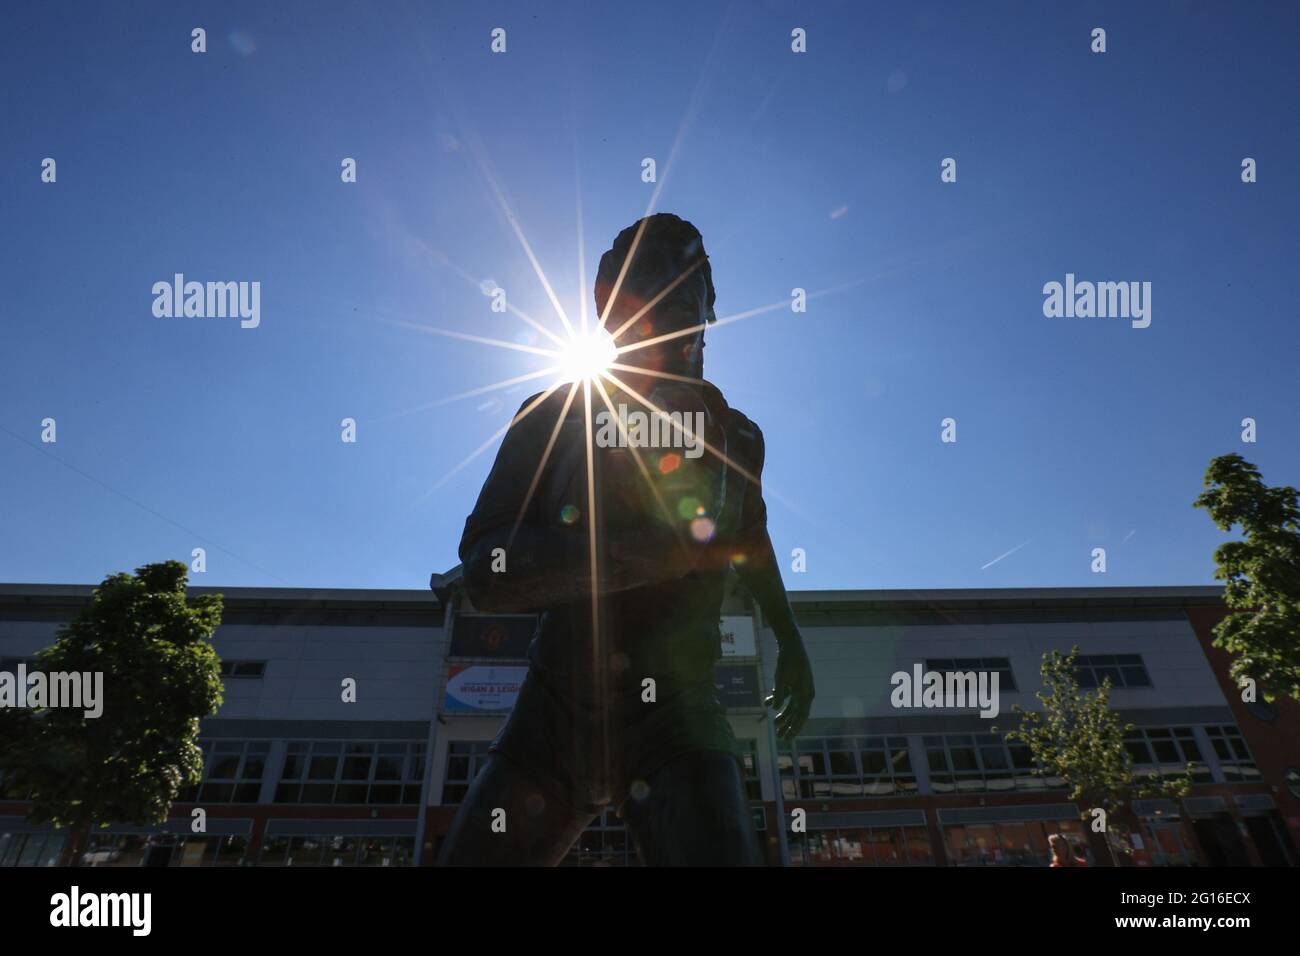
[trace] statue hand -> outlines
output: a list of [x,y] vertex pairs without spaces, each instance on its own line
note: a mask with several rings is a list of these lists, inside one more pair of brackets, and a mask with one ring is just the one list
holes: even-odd
[[778,710],[774,717],[777,736],[790,741],[797,736],[807,720],[815,694],[815,690],[811,666],[800,636],[796,634],[780,642],[773,693],[764,700],[766,705]]

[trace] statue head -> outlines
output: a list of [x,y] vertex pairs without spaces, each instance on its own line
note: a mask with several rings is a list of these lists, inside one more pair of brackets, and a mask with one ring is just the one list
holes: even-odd
[[[704,325],[714,321],[715,292],[709,263],[700,232],[689,222],[673,214],[659,213],[640,220],[620,232],[611,247],[601,258],[595,284],[596,315],[603,315],[626,261],[626,270],[606,320],[606,329],[615,334],[636,314],[645,310],[618,338],[620,347],[689,329],[693,331],[624,354],[622,362],[672,374],[703,378]],[[635,242],[635,254],[627,260]]]

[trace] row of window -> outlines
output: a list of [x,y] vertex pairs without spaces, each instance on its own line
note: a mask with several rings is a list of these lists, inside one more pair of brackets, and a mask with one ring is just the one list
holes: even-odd
[[56,866],[64,849],[67,836],[67,830],[53,830],[48,832],[25,833],[0,832],[0,867],[29,866]]
[[81,854],[80,865],[99,867],[130,867],[144,865],[147,855],[153,854],[148,862],[156,866],[159,854],[167,866],[239,866],[245,863],[248,839],[242,836],[188,835],[174,837],[168,845],[151,847],[147,835],[91,833]]
[[[1117,655],[1079,655],[1076,660],[1076,675],[1081,688],[1094,688],[1100,686],[1102,680],[1109,677],[1114,687],[1147,688],[1153,686],[1140,654]],[[925,663],[927,671],[946,672],[998,672],[1000,690],[1014,691],[1018,689],[1009,659],[1005,657],[974,657],[970,658],[928,658]],[[264,677],[267,664],[267,660],[224,660],[220,661],[220,676],[224,678],[245,678],[254,679]],[[34,663],[34,658],[0,657],[0,670],[14,671],[20,662],[30,666]]]
[[[1081,688],[1089,689],[1101,686],[1102,681],[1109,678],[1114,688],[1150,688],[1152,684],[1141,655],[1133,654],[1105,655],[1081,655],[1076,656],[1076,678]],[[934,658],[926,660],[926,670],[938,672],[986,672],[999,674],[999,690],[1015,692],[1018,688],[1008,658],[1003,657],[981,658]]]
[[[414,858],[414,837],[383,837],[320,834],[293,836],[267,835],[255,860],[258,866],[312,866],[355,867],[410,866]],[[253,863],[248,856],[248,838],[243,836],[202,836],[187,835],[176,837],[171,845],[161,849],[168,866],[240,866]],[[82,856],[81,866],[129,867],[142,865],[151,849],[145,836],[108,833],[92,835]]]
[[[274,793],[274,803],[418,805],[424,773],[424,741],[387,742],[293,741],[288,744],[285,760]],[[270,747],[269,741],[199,741],[204,753],[204,775],[200,784],[181,793],[179,801],[189,803],[258,803]]]
[[560,865],[573,867],[594,866],[637,866],[639,862],[631,836],[613,808],[606,808],[579,836]]
[[785,798],[790,799],[904,795],[917,792],[918,784],[912,767],[907,738],[902,736],[885,737],[831,738],[800,738],[793,747],[785,745],[778,754],[778,766]]
[[[825,829],[789,835],[790,860],[794,866],[873,866],[934,865],[935,860],[925,826]],[[414,837],[327,835],[266,836],[255,861],[258,866],[302,867],[411,866],[414,852]],[[1082,853],[1088,850],[1077,821],[1065,821],[1047,826],[1038,822],[943,828],[950,860],[958,865],[1045,865],[1048,861],[1047,832],[1064,832]],[[625,866],[639,864],[630,834],[611,808],[606,810],[579,836],[561,866]],[[241,866],[252,862],[248,855],[248,840],[245,836],[180,835],[161,852],[168,866]],[[101,867],[141,867],[151,850],[146,836],[109,833],[90,835],[79,865]],[[0,866],[55,866],[65,841],[63,832],[44,834],[0,834]]]
[[[940,826],[940,830],[948,863],[954,866],[1047,866],[1051,863],[1050,835],[1061,834],[1077,854],[1091,864],[1095,862],[1082,825],[1077,819],[1054,821],[1020,821]],[[793,866],[868,866],[935,865],[927,829],[922,826],[871,828],[830,828],[789,835],[790,860]],[[1141,821],[1140,830],[1127,836],[1139,866],[1191,866],[1199,862],[1187,832],[1187,824],[1181,821]]]
[[[919,792],[907,738],[902,735],[835,738],[800,738],[793,746],[785,745],[777,755],[784,799],[822,799],[909,795]],[[1037,766],[1028,747],[993,734],[951,734],[922,736],[933,794],[1057,790],[1065,785],[1059,777],[1033,774]],[[1137,769],[1152,774],[1181,774],[1193,762],[1193,782],[1212,782],[1191,727],[1136,729],[1125,741]],[[1203,728],[1214,746],[1225,781],[1250,782],[1260,778],[1241,733],[1231,725]],[[462,801],[487,751],[487,742],[451,743],[441,802],[452,805]],[[746,741],[746,785],[751,801],[762,800],[753,744]]]
[[[1047,866],[1051,860],[1049,836],[1060,833],[1074,848],[1076,853],[1091,861],[1091,854],[1080,822],[1076,820],[1026,821],[973,825],[949,825],[941,828],[946,853],[950,866]],[[933,866],[935,861],[928,831],[924,826],[896,827],[867,827],[819,829],[789,836],[790,861],[793,866]]]
[[[182,867],[203,866],[410,866],[413,860],[415,838],[396,836],[369,837],[329,834],[287,836],[267,834],[255,859],[248,854],[248,837],[182,834],[170,838],[170,846],[150,846],[148,836],[98,833],[90,835],[79,862],[82,866],[129,867],[148,863]],[[936,863],[926,826],[828,828],[788,834],[790,859],[793,866],[924,866]],[[1049,835],[1060,832],[1082,857],[1093,860],[1079,820],[1023,821],[941,826],[948,863],[959,866],[1042,866],[1050,862]],[[629,833],[610,807],[582,833],[561,865],[569,866],[623,866],[639,864]],[[1143,820],[1139,831],[1128,836],[1140,866],[1194,865],[1197,861],[1184,821],[1174,820]],[[66,830],[40,833],[0,833],[0,867],[56,865],[65,846]]]
[[1090,865],[1093,861],[1081,824],[1078,820],[1069,819],[1058,821],[1024,821],[981,824],[951,825],[942,828],[946,853],[952,866],[1046,866],[1052,861],[1048,837],[1059,833],[1069,842],[1077,855],[1085,858]]
[[[906,736],[803,739],[783,748],[777,759],[785,799],[816,799],[909,795],[919,791]],[[1027,746],[1007,743],[1002,737],[992,734],[925,735],[921,739],[926,754],[932,793],[1040,790],[1063,786],[1058,778],[1032,776],[1035,765]]]
[[[1153,684],[1140,654],[1119,654],[1115,655],[1079,655],[1076,659],[1076,677],[1081,688],[1096,688],[1108,677],[1115,688],[1149,688]],[[970,658],[930,658],[925,661],[927,671],[943,672],[979,672],[998,673],[1000,690],[1016,692],[1018,688],[1009,659],[1005,657],[974,657]],[[220,672],[224,678],[260,678],[264,676],[267,661],[263,660],[222,660]],[[4,669],[5,659],[0,659],[0,669]]]
[[1194,763],[1193,780],[1198,783],[1212,782],[1212,778],[1203,761],[1203,756],[1191,727],[1167,727],[1163,728],[1139,728],[1132,731],[1125,737],[1125,747],[1135,766],[1140,767],[1150,776],[1177,776],[1185,772],[1189,763]]
[[[1212,778],[1192,728],[1188,727],[1138,728],[1125,737],[1125,746],[1136,766],[1152,776],[1176,776],[1184,773],[1189,762],[1195,764],[1191,779],[1196,783],[1210,783]],[[1211,725],[1203,728],[1213,748],[1225,782],[1255,782],[1261,777],[1242,735],[1233,725]]]
[[792,866],[870,866],[933,865],[934,859],[928,831],[923,825],[902,827],[874,827],[823,829],[788,835],[790,861]]
[[260,678],[264,676],[267,662],[263,660],[227,660],[223,659],[220,663],[220,675],[224,678]]
[[[1071,844],[1077,854],[1092,862],[1091,852],[1079,821],[1069,819],[1058,821],[1024,821],[969,825],[952,825],[941,827],[944,846],[950,866],[1047,866],[1051,861],[1049,836],[1059,833]],[[790,836],[790,860],[794,866],[866,866],[935,865],[928,829],[923,826],[822,829]]]
[[[274,804],[418,805],[425,771],[424,741],[291,741],[273,793]],[[780,747],[777,759],[783,794],[786,800],[906,796],[920,792],[907,736],[803,738]],[[1028,748],[993,734],[946,734],[921,736],[933,794],[1046,790],[1064,786],[1059,778],[1034,774],[1035,763]],[[270,741],[199,741],[205,758],[202,781],[179,794],[178,802],[199,804],[258,803],[270,753]],[[1213,782],[1192,727],[1135,728],[1126,738],[1125,747],[1138,770],[1156,776],[1182,774],[1193,763],[1193,783]],[[1234,725],[1211,725],[1204,728],[1226,782],[1255,782],[1261,777],[1242,735]],[[450,806],[462,802],[488,751],[489,742],[450,741],[440,803]],[[754,741],[743,741],[744,781],[750,801],[762,800]],[[7,792],[0,780],[0,798],[22,799],[24,795]]]
[[258,860],[259,866],[293,866],[370,867],[383,866],[410,867],[414,859],[415,837],[371,837],[336,835],[289,836],[273,836],[265,838]]
[[285,765],[275,795],[275,803],[398,804],[418,804],[424,773],[424,743],[419,741],[405,742],[361,742],[297,741],[289,744]]
[[1027,746],[1005,741],[1001,736],[992,734],[960,735],[928,735],[922,738],[930,771],[931,790],[936,793],[996,792],[1017,790],[1026,791],[1060,788],[1065,784],[1059,777],[1034,775],[1038,766]]
[[964,673],[980,671],[999,674],[999,691],[1016,691],[1017,687],[1008,658],[1002,657],[998,658],[935,658],[926,660],[926,670],[943,673],[958,672]]
[[[780,749],[778,764],[785,799],[820,799],[910,795],[919,789],[906,736],[875,736],[871,737],[803,738]],[[1036,764],[1028,747],[994,734],[949,734],[921,736],[933,794],[982,792],[1037,791],[1064,787],[1059,777],[1035,774]],[[1184,773],[1189,763],[1196,764],[1191,778],[1198,783],[1213,782],[1191,727],[1139,728],[1126,737],[1125,745],[1137,769],[1150,775],[1174,775]],[[1226,782],[1253,782],[1261,778],[1239,729],[1229,724],[1204,727]]]
[[[220,663],[220,676],[224,678],[260,678],[264,676],[267,660],[228,660],[222,659]],[[35,663],[35,659],[30,657],[0,657],[0,671],[15,672],[18,664],[25,664],[30,670]]]

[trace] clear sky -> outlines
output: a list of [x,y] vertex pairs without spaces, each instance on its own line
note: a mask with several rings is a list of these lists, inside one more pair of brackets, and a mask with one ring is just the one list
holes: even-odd
[[[1296,264],[1300,241],[1300,8],[1290,3],[694,3],[45,3],[8,6],[0,16],[0,581],[80,583],[206,547],[204,584],[419,588],[455,564],[459,535],[497,444],[443,480],[497,430],[539,382],[432,404],[545,366],[541,357],[420,331],[435,327],[525,344],[547,344],[516,315],[493,313],[479,283],[499,283],[514,306],[558,331],[560,323],[490,183],[494,181],[566,311],[577,316],[603,249],[651,205],[695,222],[711,257],[721,318],[814,292],[803,315],[782,306],[709,331],[705,371],[766,433],[770,529],[791,589],[1212,584],[1212,551],[1224,537],[1192,503],[1210,457],[1235,451],[1259,465],[1268,483],[1300,485]],[[152,286],[178,272],[198,281],[260,281],[260,321],[154,317]],[[1043,285],[1078,280],[1151,282],[1151,327],[1121,319],[1044,317]],[[207,29],[207,53],[191,53],[191,28]],[[1242,418],[1258,421],[1258,443],[1241,443]],[[1258,183],[1241,182],[1242,158],[1258,161]],[[807,551],[807,573],[789,573],[794,547]],[[1094,547],[1107,549],[1107,573],[1089,570]],[[1092,28],[1106,28],[1106,53],[1090,52]],[[656,159],[658,184],[641,182],[644,157]],[[957,160],[957,182],[939,181],[944,157]],[[342,158],[357,160],[357,182],[341,182]],[[807,30],[807,53],[791,52],[793,28]],[[506,53],[489,51],[494,27],[506,29]],[[945,417],[957,420],[957,443],[940,442]],[[43,158],[56,159],[57,182],[41,182]],[[345,417],[357,420],[357,442],[339,439]],[[44,418],[56,420],[56,443],[41,442]]]

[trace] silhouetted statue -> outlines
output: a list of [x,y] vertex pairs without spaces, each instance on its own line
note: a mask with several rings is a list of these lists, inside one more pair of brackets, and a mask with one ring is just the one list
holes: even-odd
[[[590,384],[590,422],[581,385],[560,387],[509,429],[459,544],[465,588],[476,609],[489,612],[541,612],[529,650],[530,668],[513,710],[462,804],[439,857],[451,865],[555,865],[583,830],[606,805],[618,807],[643,862],[649,865],[743,865],[760,863],[736,742],[715,690],[713,667],[720,654],[720,616],[726,572],[733,567],[778,636],[779,654],[774,692],[768,698],[780,736],[793,738],[807,718],[814,692],[811,669],[790,609],[769,536],[760,484],[765,450],[761,431],[703,378],[704,327],[713,320],[714,286],[699,232],[688,221],[659,213],[623,230],[601,260],[594,293],[599,316],[613,295],[606,326],[620,346],[648,343],[620,355],[611,373],[623,386],[601,382],[616,413],[626,405],[628,429],[610,442],[609,417],[602,437],[597,415],[608,410],[597,383]],[[685,428],[657,420],[659,447],[644,447],[654,431],[635,414],[651,412],[639,395]],[[594,516],[588,496],[588,433],[597,439],[592,447]]]

